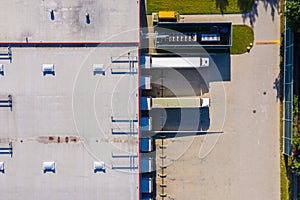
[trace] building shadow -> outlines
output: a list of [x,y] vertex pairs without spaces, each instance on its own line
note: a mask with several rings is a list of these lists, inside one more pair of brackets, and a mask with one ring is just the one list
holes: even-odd
[[203,108],[165,108],[167,109],[159,108],[153,108],[149,113],[152,118],[152,130],[155,131],[175,131],[173,132],[182,131],[192,132],[207,131],[210,126],[210,122],[209,107],[205,107]]
[[[141,166],[144,164],[140,162],[140,183],[141,187],[143,187],[142,184],[143,183],[142,179],[152,179],[153,181],[153,189],[151,193],[145,193],[141,192],[141,199],[154,199],[157,193],[157,186],[156,179],[157,175],[156,158],[156,151],[151,151],[153,152],[140,152],[140,160],[143,159],[148,159],[152,160],[151,165],[151,170],[144,170],[142,169],[146,166]],[[153,142],[152,145],[152,149],[156,150],[157,149],[156,142]],[[149,166],[145,167],[148,168]]]
[[174,138],[187,137],[199,136],[215,134],[223,134],[223,132],[221,131],[203,131],[201,132],[175,132],[163,133],[165,132],[158,133],[152,138],[157,139],[161,139],[162,136],[166,139]]
[[[174,85],[174,81],[176,84],[176,80],[175,78],[173,82],[169,79],[165,79],[163,80],[167,83],[163,85],[159,84],[159,80],[156,79],[154,83],[151,83],[151,90],[145,90],[141,93],[145,96],[158,97],[168,97],[189,96],[200,96],[206,93],[208,93],[209,87],[208,89],[208,84],[206,84],[200,73],[195,72],[197,73],[194,73],[194,77],[198,77],[198,82],[197,79],[191,80],[186,79],[186,81],[178,81],[178,85],[173,87],[172,84]],[[184,71],[185,74],[181,76],[185,76],[187,75],[186,71]],[[189,73],[192,73],[191,69],[188,74],[189,76]],[[158,77],[153,77],[156,78]],[[189,87],[184,87],[187,86]]]
[[[148,34],[148,26],[146,10],[145,0],[140,0],[140,29],[143,30],[139,33]],[[140,43],[141,48],[141,52],[144,53],[148,53],[149,49],[148,48],[149,40],[148,38],[143,36],[144,35],[140,35],[141,39],[140,37],[141,45]]]
[[154,68],[150,70],[148,69],[142,69],[140,73],[144,76],[151,76],[151,90],[144,91],[143,89],[142,93],[143,96],[161,97],[191,96],[200,96],[209,93],[209,82],[222,82],[231,80],[231,66],[230,56],[229,52],[227,53],[210,53],[210,67],[184,68]]
[[210,54],[210,56],[212,60],[213,61],[211,65],[213,65],[206,71],[202,70],[201,74],[204,76],[207,82],[218,82],[231,81],[231,65],[230,54],[229,52],[226,52],[222,53],[214,53]]

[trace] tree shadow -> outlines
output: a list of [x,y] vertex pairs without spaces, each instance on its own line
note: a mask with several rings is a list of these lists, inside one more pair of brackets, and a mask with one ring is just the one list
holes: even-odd
[[253,8],[254,2],[253,0],[238,0],[238,5],[241,11],[243,12],[247,12]]
[[[246,19],[249,18],[250,24],[253,29],[254,25],[254,24],[256,20],[256,19],[258,16],[258,12],[257,8],[258,0],[255,0],[253,6],[252,10],[248,12],[242,14],[243,21],[245,24]],[[240,7],[241,5],[241,10],[243,7],[244,9],[246,5],[243,1],[245,0],[239,0],[238,3]]]
[[[249,18],[250,24],[253,29],[253,27],[255,22],[257,17],[258,17],[258,12],[257,8],[258,2],[262,3],[266,12],[269,8],[271,9],[271,13],[272,19],[274,22],[275,13],[279,14],[280,12],[280,0],[254,0],[254,3],[251,11],[243,13],[242,18],[243,16],[243,21],[244,23],[246,19]],[[240,8],[242,11],[246,11],[247,9],[247,5],[249,9],[249,7],[252,2],[251,2],[247,0],[238,0],[238,4]]]
[[226,7],[229,5],[228,0],[215,0],[216,2],[216,8],[219,8],[222,14],[226,11]]
[[273,89],[275,89],[277,93],[276,96],[276,100],[279,100],[280,98],[280,93],[281,95],[280,90],[280,77],[277,77],[273,83]]
[[275,10],[278,14],[280,11],[280,0],[264,0],[262,1],[264,5],[265,11],[267,11],[270,6],[272,19],[274,21]]

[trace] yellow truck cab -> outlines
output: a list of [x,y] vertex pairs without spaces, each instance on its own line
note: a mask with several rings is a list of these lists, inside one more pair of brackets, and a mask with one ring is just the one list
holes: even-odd
[[157,13],[152,13],[152,19],[153,23],[162,22],[178,22],[180,18],[179,15],[180,14],[176,11],[160,11]]

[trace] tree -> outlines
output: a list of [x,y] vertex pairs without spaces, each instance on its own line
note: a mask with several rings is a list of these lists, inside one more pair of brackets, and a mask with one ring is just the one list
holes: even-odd
[[299,112],[298,105],[298,97],[299,96],[295,95],[293,97],[293,125],[294,123],[293,132],[294,132],[292,141],[293,151],[292,169],[294,173],[296,173],[299,177],[300,173],[300,131],[297,125],[298,125],[299,121],[298,116]]
[[294,152],[292,163],[292,166],[291,167],[293,172],[297,174],[299,177],[300,173],[300,157],[299,153],[300,147],[300,140],[299,133],[295,135],[294,136],[292,141]]
[[291,165],[292,170],[295,174],[299,176],[300,174],[300,160],[299,156],[293,158],[292,167]]
[[288,25],[291,29],[291,30],[295,32],[299,32],[300,34],[300,1],[292,1],[290,2],[286,2],[286,9],[285,14]]

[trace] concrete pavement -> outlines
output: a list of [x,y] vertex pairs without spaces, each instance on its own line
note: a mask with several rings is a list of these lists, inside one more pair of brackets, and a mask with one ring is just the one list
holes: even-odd
[[[239,55],[231,55],[231,80],[224,82],[214,82],[209,85],[211,94],[219,95],[216,91],[223,84],[226,96],[226,117],[224,123],[223,131],[216,144],[206,156],[199,158],[199,149],[205,146],[205,142],[216,135],[195,136],[193,143],[184,154],[165,170],[167,177],[167,185],[166,192],[170,198],[179,199],[190,199],[213,200],[223,199],[228,200],[264,200],[269,199],[280,200],[280,171],[279,158],[280,154],[279,109],[278,92],[275,87],[279,72],[279,56],[280,44],[269,44],[267,45],[254,45],[250,53]],[[253,11],[245,14],[223,15],[184,15],[184,22],[219,21],[231,21],[235,24],[245,24],[253,27],[255,40],[280,40],[280,26],[279,1],[257,1]],[[168,141],[174,145],[185,142],[183,138],[176,138]],[[212,96],[213,100],[218,101],[217,96]],[[172,154],[168,154],[167,158],[172,159]]]

